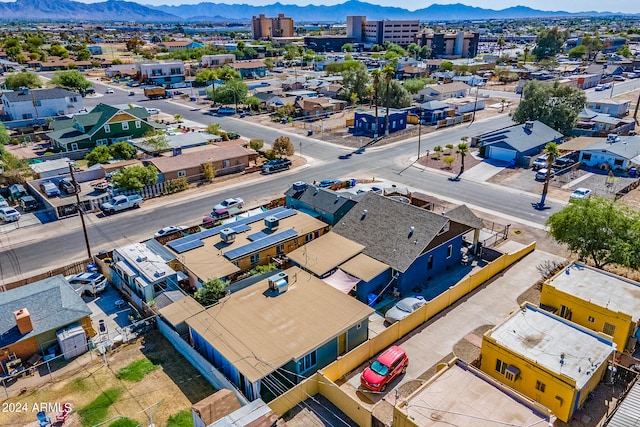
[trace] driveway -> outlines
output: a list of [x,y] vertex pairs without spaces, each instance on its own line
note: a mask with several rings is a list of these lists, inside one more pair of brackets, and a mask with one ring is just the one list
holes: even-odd
[[84,294],[83,298],[92,312],[91,317],[92,322],[97,334],[92,340],[96,343],[105,342],[109,341],[113,343],[116,337],[120,336],[119,340],[125,342],[136,336],[130,333],[127,327],[132,323],[128,315],[136,312],[129,304],[124,302],[117,290],[110,283],[103,292],[95,297]]
[[[384,400],[394,405],[397,398],[402,398],[402,393],[398,389],[404,384],[416,379],[445,357],[453,352],[454,345],[465,338],[478,346],[481,344],[481,337],[471,336],[473,331],[483,326],[497,324],[519,307],[517,300],[519,296],[533,286],[541,277],[536,267],[546,260],[561,262],[564,258],[545,252],[536,250],[506,270],[496,276],[490,283],[480,287],[477,291],[411,333],[398,342],[406,351],[410,361],[406,374],[392,382],[386,393],[374,393],[364,390],[359,384],[362,366],[345,377],[345,382],[339,386],[371,410],[379,401]],[[510,240],[499,249],[506,252],[512,252],[523,246]]]

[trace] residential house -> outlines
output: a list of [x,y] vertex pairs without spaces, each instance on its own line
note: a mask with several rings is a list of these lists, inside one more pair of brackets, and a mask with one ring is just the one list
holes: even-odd
[[253,79],[262,78],[266,76],[267,68],[263,60],[251,60],[249,61],[239,61],[231,63],[230,66],[240,73],[242,79]]
[[297,267],[293,267],[270,278],[226,296],[219,303],[186,320],[190,330],[192,345],[215,366],[251,400],[260,398],[268,402],[302,380],[358,346],[368,339],[368,317],[374,312],[370,307],[334,289],[315,277]]
[[240,145],[233,145],[222,147],[208,145],[185,151],[178,155],[169,157],[163,156],[146,159],[144,163],[155,166],[159,170],[158,182],[164,182],[179,178],[185,178],[190,182],[202,179],[203,173],[203,165],[208,164],[212,164],[216,176],[221,176],[244,171],[249,165],[251,160],[255,160],[257,153]]
[[616,345],[611,341],[590,330],[536,307],[529,303],[524,303],[519,310],[514,311],[508,318],[485,333],[482,340],[480,369],[515,390],[549,408],[560,421],[569,422],[575,412],[581,408],[591,393],[603,378],[608,366],[608,362],[616,352]]
[[[605,137],[611,134],[624,135],[635,129],[635,120],[632,118],[620,118],[607,114],[599,113],[588,108],[584,108],[578,115],[578,119],[575,126],[572,130],[572,134],[577,136],[598,137]],[[594,106],[598,106],[602,109],[608,109],[608,107],[593,103]]]
[[460,98],[449,98],[444,101],[447,105],[454,109],[457,115],[461,115],[475,111],[483,110],[486,105],[486,100],[470,96]]
[[178,281],[185,277],[182,273],[178,274],[168,263],[174,257],[167,250],[162,250],[161,255],[157,249],[153,250],[143,243],[134,243],[124,246],[113,249],[111,271],[111,282],[137,306],[142,307],[144,303],[150,303],[162,293],[168,290],[178,290]]
[[134,146],[148,154],[156,154],[164,152],[171,151],[176,154],[180,153],[183,150],[207,145],[222,140],[222,136],[214,135],[204,132],[190,132],[172,133],[174,132],[167,134],[167,146],[163,148],[152,146],[146,143],[146,138],[141,138],[131,141]]
[[617,402],[614,409],[608,416],[604,425],[611,427],[625,427],[640,424],[640,412],[637,407],[640,407],[640,382],[636,381],[630,388],[621,400]]
[[297,248],[323,235],[330,228],[327,224],[307,214],[288,208],[283,207],[266,211],[200,232],[167,243],[167,247],[178,256],[182,269],[189,277],[191,287],[197,289],[201,283],[212,278],[220,278],[228,281],[257,266],[271,263]]
[[233,54],[219,54],[215,55],[202,55],[201,62],[203,67],[211,68],[215,69],[234,62],[236,61],[236,56]]
[[614,134],[598,141],[580,150],[579,161],[586,166],[604,169],[609,169],[626,171],[633,167],[638,167],[640,164],[640,136],[618,136]]
[[472,87],[483,86],[486,84],[487,78],[481,76],[475,75],[463,75],[459,76],[454,76],[452,79],[453,82],[461,82],[466,84]]
[[57,176],[69,173],[69,164],[73,162],[67,157],[63,157],[58,159],[43,161],[42,162],[29,164],[29,167],[33,170],[36,179],[43,179]]
[[428,124],[435,125],[439,121],[451,117],[455,116],[455,108],[444,102],[436,100],[427,101],[419,105],[419,112],[421,119],[425,121],[427,125]]
[[334,98],[336,97],[343,88],[342,84],[338,82],[334,83],[332,83],[325,85],[320,86],[318,89],[319,94],[325,97]]
[[629,349],[632,354],[636,344],[636,337],[640,336],[638,320],[640,316],[640,284],[605,271],[596,269],[580,264],[571,264],[551,279],[543,284],[540,302],[541,307],[547,309],[564,318],[582,326],[610,337],[619,350]]
[[[550,410],[542,405],[502,384],[473,366],[459,359],[455,358],[440,369],[429,379],[420,384],[418,388],[400,401],[394,406],[393,427],[438,427],[443,425],[462,426],[473,424],[474,427],[494,427],[498,425],[509,425],[532,426],[553,425],[555,419]],[[470,415],[474,416],[471,423]]]
[[2,92],[1,98],[3,108],[6,114],[12,120],[19,120],[42,119],[59,115],[63,115],[76,112],[83,108],[83,100],[81,94],[60,88],[35,89],[22,88],[16,91],[10,91]]
[[[462,258],[463,235],[472,230],[480,230],[484,225],[464,204],[442,215],[383,196],[369,192],[332,228],[332,232],[364,246],[362,253],[390,267],[389,276],[395,279],[394,285],[402,295],[409,295],[417,287],[426,286],[439,274],[459,264]],[[368,288],[362,287],[357,291],[360,295],[375,291],[373,287]]]
[[286,206],[306,213],[320,219],[328,224],[332,226],[338,223],[343,216],[357,203],[358,196],[353,196],[349,193],[339,193],[329,189],[310,185],[303,182],[296,182],[284,193],[286,197]]
[[601,75],[599,74],[583,74],[579,75],[569,76],[568,78],[576,82],[576,87],[585,90],[596,86],[600,83]]
[[306,78],[303,76],[297,77],[289,77],[281,81],[280,83],[283,91],[287,92],[290,91],[296,91],[305,89],[307,82]]
[[620,100],[611,98],[609,99],[593,101],[588,101],[586,107],[587,108],[597,113],[610,115],[611,116],[621,118],[629,114],[630,100]]
[[98,45],[88,45],[87,48],[89,51],[91,55],[102,55],[103,53],[102,47]]
[[297,102],[300,104],[302,114],[306,119],[315,120],[328,117],[332,114],[343,110],[347,103],[346,101],[338,100],[322,97],[315,97],[311,98],[304,98]]
[[158,47],[166,49],[169,52],[181,51],[191,49],[203,48],[206,46],[199,42],[187,39],[188,40],[169,41],[158,43]]
[[130,63],[128,64],[122,64],[110,65],[105,71],[106,77],[131,76],[136,76],[138,72],[134,63]]
[[419,102],[423,102],[427,101],[436,100],[442,101],[448,98],[465,97],[469,92],[470,86],[462,82],[454,82],[438,85],[428,85],[417,93],[417,98]]
[[[374,109],[363,111],[356,111],[354,115],[354,126],[348,130],[356,136],[380,137],[384,135],[386,130],[386,108],[378,108],[378,114],[376,118]],[[398,131],[406,129],[408,112],[406,110],[394,109],[389,109],[389,133],[394,133]]]
[[396,74],[399,80],[403,80],[417,78],[425,77],[427,74],[427,68],[421,68],[411,64],[407,64],[400,68],[398,70]]
[[87,336],[95,335],[91,320],[92,311],[61,274],[48,278],[44,279],[0,293],[0,358],[2,369],[5,369],[5,362],[11,354],[25,361],[35,354],[44,354],[47,349],[56,343],[56,331],[75,325],[81,325]]
[[538,120],[531,122],[527,122],[523,124],[517,124],[473,137],[471,141],[471,146],[480,146],[480,152],[484,158],[508,162],[515,161],[516,164],[529,164],[528,158],[540,153],[549,142],[560,143],[563,135]]
[[123,109],[100,103],[87,114],[75,114],[71,120],[64,120],[51,122],[55,130],[46,134],[52,142],[53,148],[65,152],[88,148],[93,148],[98,145],[108,145],[122,141],[128,141],[135,138],[139,138],[150,132],[165,130],[166,126],[149,120],[149,114],[145,108],[137,107]]
[[181,61],[175,61],[157,62],[149,62],[135,63],[138,74],[139,81],[158,86],[169,87],[177,83],[185,83],[185,72],[184,63]]

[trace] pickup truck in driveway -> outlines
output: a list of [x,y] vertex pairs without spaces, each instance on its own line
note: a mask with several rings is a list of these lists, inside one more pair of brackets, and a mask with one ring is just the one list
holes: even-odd
[[104,203],[100,205],[100,209],[106,214],[111,214],[128,209],[133,208],[137,208],[143,203],[143,199],[138,195],[132,195],[128,196],[120,195],[114,197],[108,202]]

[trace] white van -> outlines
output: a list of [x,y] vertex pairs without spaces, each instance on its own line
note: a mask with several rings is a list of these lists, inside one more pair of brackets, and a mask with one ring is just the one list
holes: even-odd
[[548,155],[544,154],[536,158],[532,165],[532,169],[534,170],[538,170],[547,166],[547,163]]

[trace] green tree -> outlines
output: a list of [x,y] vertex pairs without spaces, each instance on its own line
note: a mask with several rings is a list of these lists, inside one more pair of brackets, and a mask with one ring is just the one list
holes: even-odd
[[550,216],[547,222],[549,233],[557,242],[566,244],[571,252],[577,254],[580,259],[586,259],[591,258],[596,268],[602,268],[606,265],[613,263],[633,269],[638,269],[640,265],[640,253],[637,249],[637,243],[640,238],[640,216],[637,211],[633,211],[623,205],[617,204],[613,201],[595,196],[590,198],[573,201],[566,207]]
[[419,53],[419,57],[422,59],[427,59],[431,57],[432,53],[432,49],[429,47],[425,45],[426,46],[422,46]]
[[79,61],[86,61],[90,59],[91,55],[90,51],[86,48],[83,48],[76,53],[76,60]]
[[451,166],[452,164],[455,160],[455,158],[451,156],[444,156],[442,160],[446,163],[447,167],[447,169],[451,169]]
[[292,117],[295,113],[295,108],[292,104],[288,103],[283,106],[279,107],[275,109],[276,115],[280,118],[287,118]]
[[413,57],[416,58],[419,56],[420,50],[420,46],[415,43],[410,43],[407,47],[407,53]]
[[145,134],[144,144],[150,148],[154,152],[160,152],[166,150],[170,147],[169,142],[167,135],[159,131],[155,132],[152,131]]
[[27,159],[22,159],[14,156],[9,152],[5,150],[1,145],[0,148],[0,169],[4,169],[0,177],[0,181],[6,185],[9,185],[17,183],[24,183],[29,178],[33,176],[33,171],[30,167]]
[[576,59],[580,59],[584,57],[586,53],[586,47],[583,45],[579,45],[569,50],[568,54],[569,58]]
[[209,162],[201,165],[203,178],[206,182],[211,182],[214,180],[215,176],[215,168],[213,164]]
[[67,58],[69,57],[69,53],[67,49],[58,43],[53,43],[49,49],[49,54],[53,56],[57,56],[63,58]]
[[408,92],[412,94],[416,94],[421,90],[424,88],[425,84],[424,80],[416,78],[411,78],[413,79],[408,79],[403,82],[403,85]]
[[126,42],[126,48],[128,51],[137,53],[140,47],[144,46],[145,42],[138,37],[136,36],[131,38]]
[[389,108],[404,108],[410,106],[412,102],[412,97],[408,90],[404,86],[401,81],[395,80],[390,80],[388,88],[389,86],[388,92],[386,84],[381,87],[380,94],[381,99],[386,99],[388,93],[389,95],[389,102],[388,104]]
[[264,140],[259,138],[251,138],[249,142],[249,147],[254,150],[257,151],[261,150],[263,148],[264,144]]
[[210,123],[207,127],[207,133],[211,134],[212,135],[220,135],[225,131],[222,131],[221,126],[219,123]]
[[389,117],[391,105],[391,87],[390,85],[395,76],[395,67],[387,65],[383,68],[382,73],[384,76],[386,85],[385,88],[386,109],[385,126],[385,136],[389,137]]
[[550,127],[566,135],[570,132],[576,122],[579,112],[586,106],[586,96],[582,90],[560,85],[558,82],[551,83],[531,81],[524,86],[523,93],[523,98],[513,114],[513,119],[520,124],[529,121],[538,120]]
[[145,187],[157,183],[158,171],[154,166],[141,166],[137,165],[124,168],[117,172],[112,177],[112,181],[115,186],[128,190],[138,191],[143,189]]
[[10,136],[8,131],[4,124],[0,123],[0,153],[2,150],[1,146],[7,144],[10,140]]
[[125,160],[132,159],[136,158],[137,151],[136,147],[126,141],[122,141],[112,144],[109,148],[112,158],[117,159],[121,159]]
[[248,96],[244,101],[244,102],[252,111],[256,111],[258,110],[261,103],[260,99],[254,96]]
[[369,75],[365,65],[358,61],[359,66],[347,69],[342,72],[343,82],[342,80],[343,88],[341,95],[341,99],[351,99],[352,94],[356,94],[360,100],[361,99],[366,97],[366,88],[369,81]]
[[563,46],[565,39],[565,34],[557,27],[553,27],[552,29],[544,28],[538,33],[536,41],[537,44],[533,51],[534,55],[539,59],[552,57],[562,52]]
[[439,68],[440,71],[452,71],[454,67],[454,66],[452,62],[447,60],[443,60]]
[[106,164],[112,157],[110,149],[106,145],[102,145],[96,147],[90,152],[85,156],[85,160],[87,160],[89,166],[97,164]]
[[243,103],[247,97],[248,87],[242,80],[230,80],[216,87],[214,96],[220,103],[227,104],[234,104],[237,111],[238,103]]
[[294,147],[289,137],[285,136],[281,136],[276,139],[272,145],[272,149],[275,155],[280,156],[278,157],[290,156],[294,154]]
[[344,52],[353,52],[354,50],[354,48],[352,44],[350,43],[344,43],[346,44],[342,45],[341,50]]
[[469,146],[467,142],[469,139],[469,137],[465,136],[461,138],[462,142],[458,144],[456,152],[461,158],[461,165],[460,170],[458,176],[459,178],[463,173],[465,168],[465,164],[464,161],[466,156],[469,152]]
[[588,35],[583,37],[581,45],[585,47],[586,52],[587,60],[590,60],[597,55],[598,52],[602,49],[603,45],[600,39],[599,35],[596,30],[593,36]]
[[227,294],[227,283],[222,280],[218,278],[210,279],[203,283],[202,287],[195,293],[194,297],[202,306],[207,307],[216,303]]
[[52,84],[73,90],[83,91],[93,86],[92,83],[87,80],[82,73],[76,70],[70,71],[56,71],[51,80]]
[[617,54],[626,57],[624,58],[629,58],[634,55],[633,54],[630,49],[628,44],[626,44],[618,49],[616,52]]
[[543,151],[543,154],[547,155],[547,163],[545,179],[540,203],[539,204],[540,207],[544,207],[551,175],[552,167],[553,164],[560,154],[558,147],[556,143],[547,143]]
[[36,88],[42,87],[42,82],[36,73],[32,72],[21,72],[17,73],[12,73],[7,76],[4,83],[8,89],[17,90],[21,87]]

